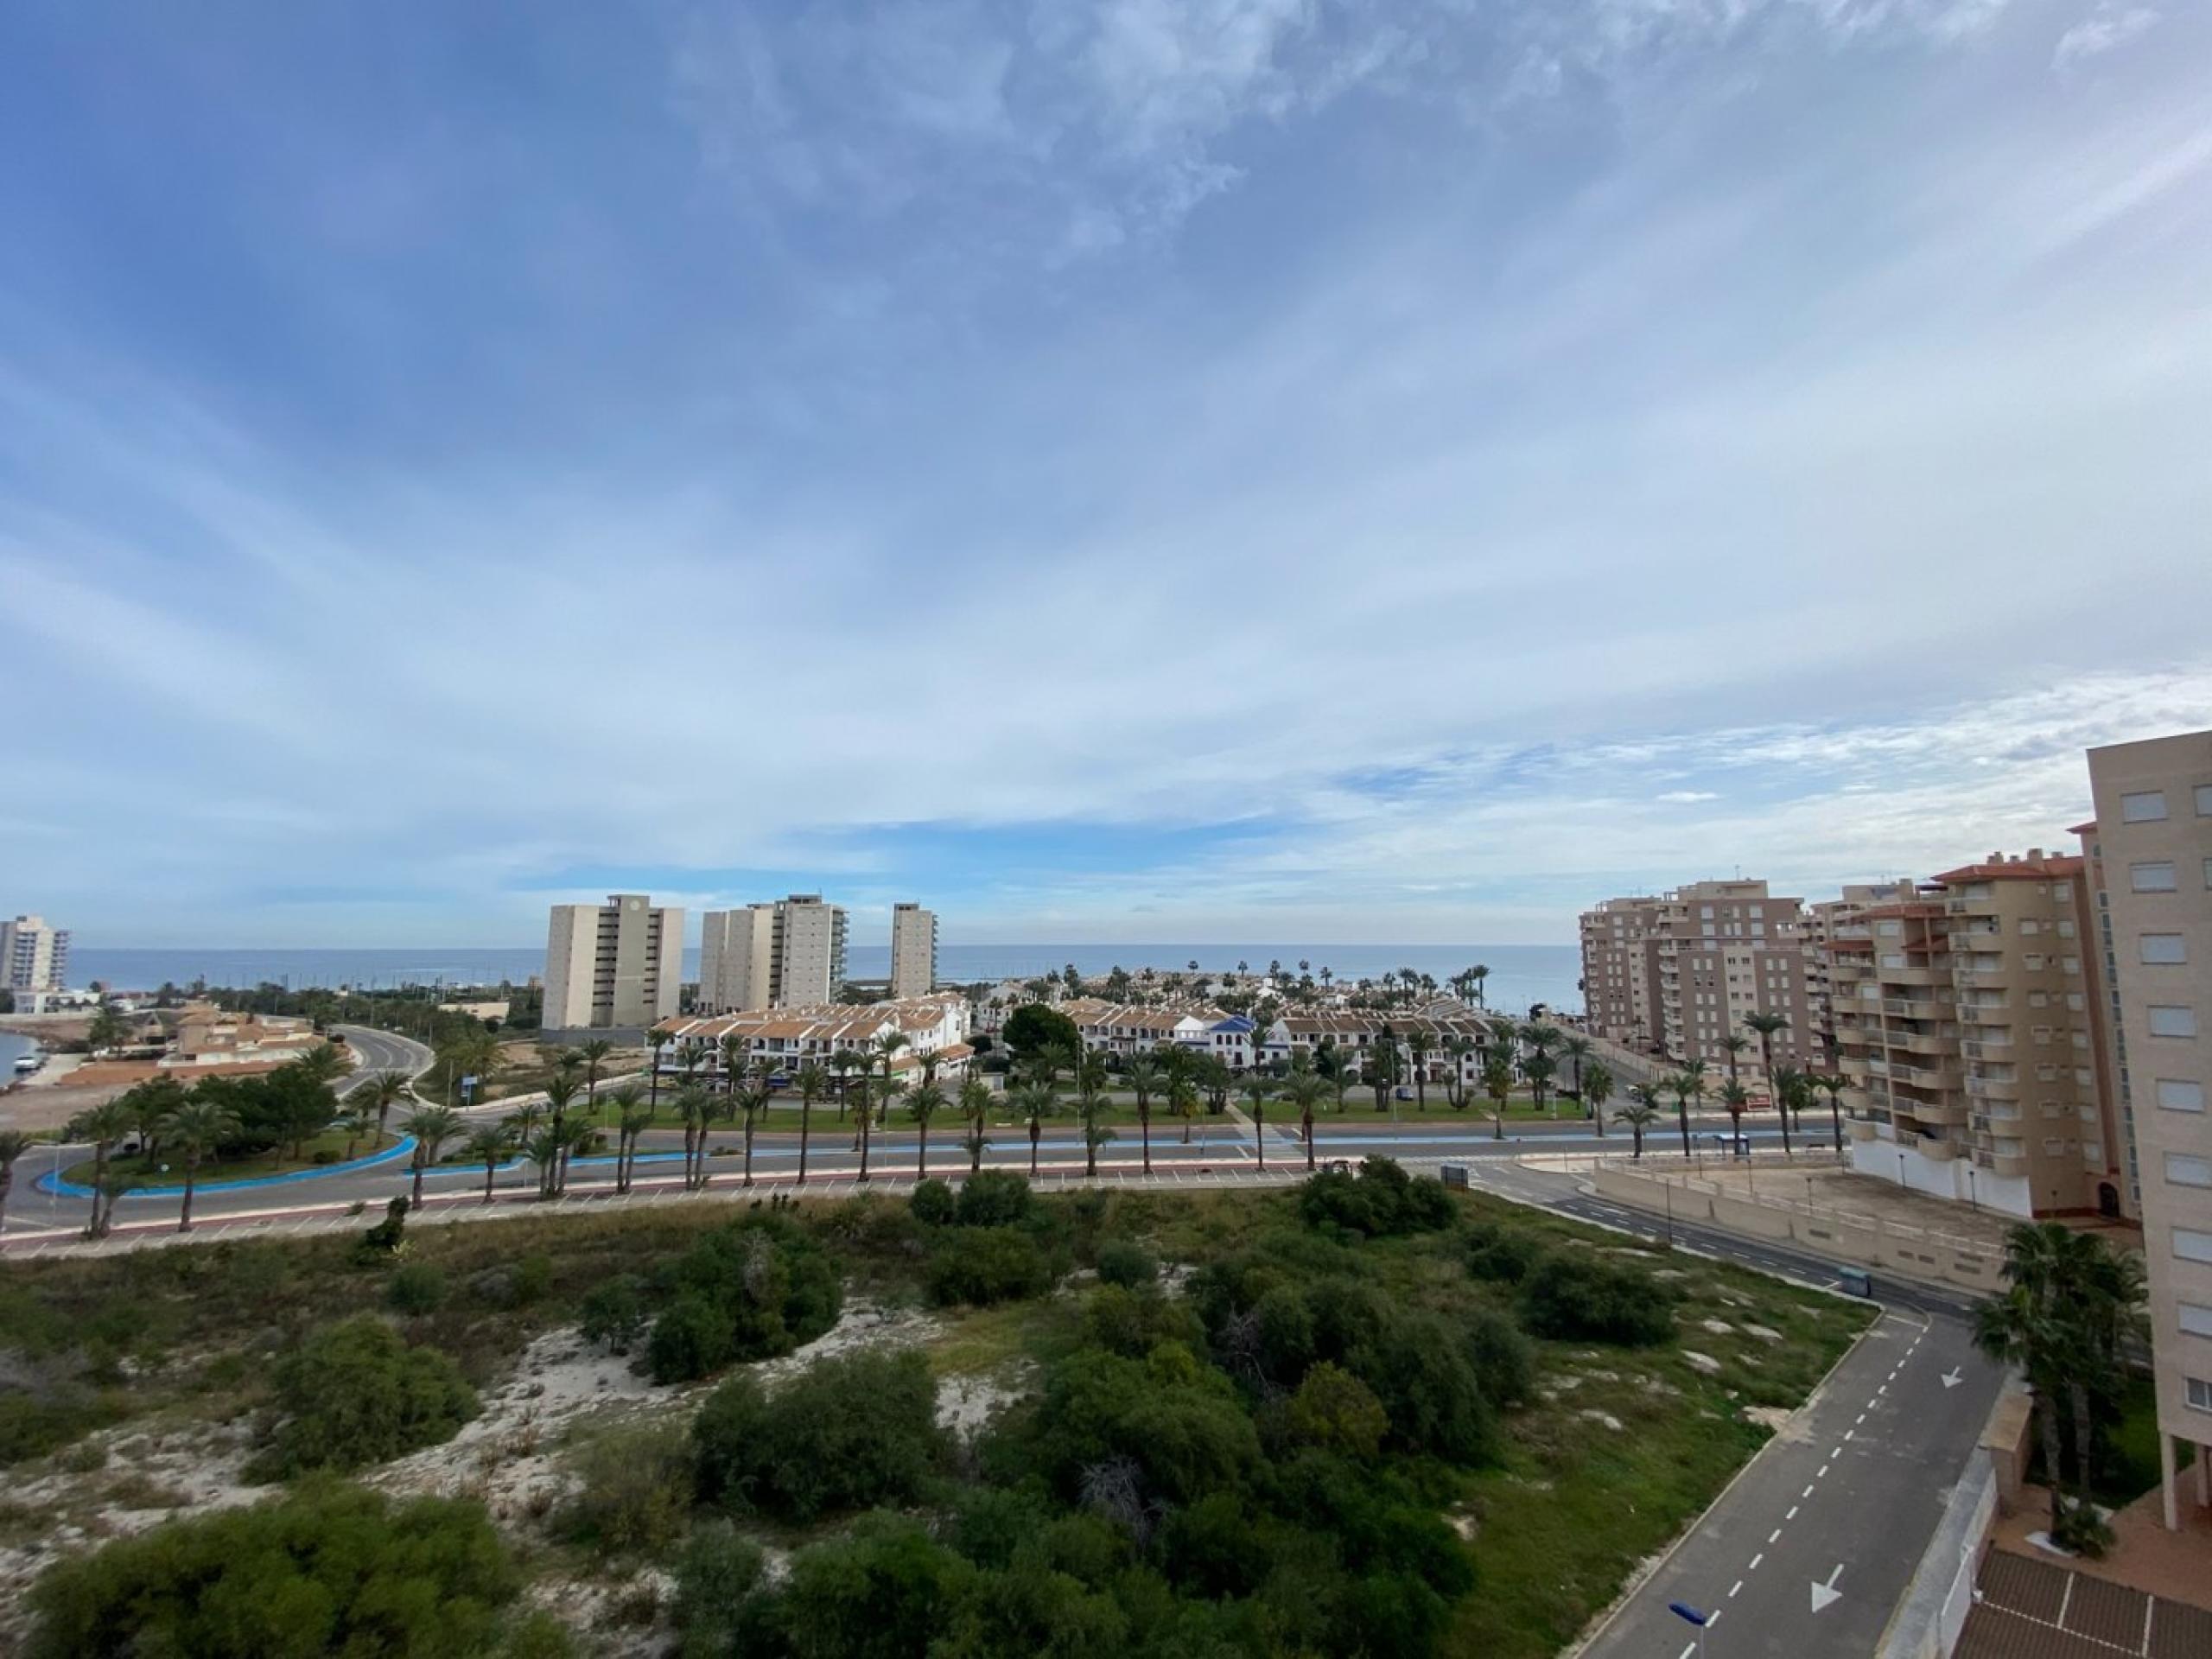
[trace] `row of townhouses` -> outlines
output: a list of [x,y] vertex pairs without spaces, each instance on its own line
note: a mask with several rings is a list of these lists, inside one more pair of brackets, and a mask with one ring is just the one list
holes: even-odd
[[664,1039],[656,1051],[663,1074],[682,1072],[688,1044],[702,1046],[702,1071],[719,1076],[724,1043],[734,1037],[741,1045],[747,1065],[764,1058],[791,1071],[810,1061],[826,1066],[839,1052],[855,1052],[880,1071],[880,1046],[882,1038],[895,1033],[906,1039],[891,1061],[893,1078],[920,1073],[926,1058],[940,1080],[959,1080],[972,1059],[972,1013],[964,995],[946,992],[859,1006],[829,1004],[757,1009],[715,1015],[685,1015],[661,1021],[652,1030]]

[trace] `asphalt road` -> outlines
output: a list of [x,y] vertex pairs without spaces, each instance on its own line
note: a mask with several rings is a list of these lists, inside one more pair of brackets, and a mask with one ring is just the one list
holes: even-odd
[[341,1099],[364,1085],[380,1072],[395,1071],[411,1078],[428,1068],[434,1058],[432,1051],[422,1043],[395,1033],[368,1027],[344,1026],[337,1027],[360,1061],[357,1069],[336,1086],[335,1091]]

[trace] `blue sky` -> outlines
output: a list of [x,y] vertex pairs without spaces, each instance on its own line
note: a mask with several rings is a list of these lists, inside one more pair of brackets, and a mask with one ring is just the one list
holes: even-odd
[[951,939],[1554,941],[1592,898],[1743,868],[1805,891],[2060,839],[2086,805],[2083,744],[2209,723],[2212,610],[2212,10],[2123,0],[1126,0],[818,5],[30,4],[0,14],[0,898],[108,944],[507,944],[535,938],[548,901],[639,884],[694,907],[820,887],[878,937],[894,897],[933,902]]

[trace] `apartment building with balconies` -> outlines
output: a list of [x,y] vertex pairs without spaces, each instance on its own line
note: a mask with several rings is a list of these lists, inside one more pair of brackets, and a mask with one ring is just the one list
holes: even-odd
[[1948,870],[1902,902],[1876,905],[1835,925],[1827,944],[1839,1071],[1847,1078],[1853,1167],[1925,1192],[2023,1216],[2122,1211],[2121,1148],[2101,1077],[2098,976],[2083,937],[2088,892],[2082,859],[2037,850]]
[[[2088,757],[2096,817],[2082,828],[2094,887],[2094,955],[2106,971],[2104,1008],[2111,1030],[2111,1064],[2143,1229],[2165,1525],[2177,1527],[2185,1503],[2212,1503],[2212,730],[2092,749]],[[2187,1446],[2196,1479],[2184,1484],[2177,1445]]]
[[546,1034],[588,1030],[638,1032],[678,1010],[685,914],[681,907],[656,907],[645,894],[615,894],[604,906],[566,905],[551,907],[542,1026]]
[[792,894],[784,899],[703,914],[698,1009],[715,1013],[830,1003],[846,982],[847,913],[842,906],[824,903],[820,894]]
[[1802,924],[1802,952],[1805,963],[1808,1011],[1812,1031],[1819,1041],[1821,1055],[1809,1062],[1825,1071],[1835,1071],[1840,1050],[1834,1016],[1834,990],[1832,953],[1827,948],[1839,929],[1852,925],[1873,906],[1910,901],[1916,893],[1913,882],[1903,880],[1885,883],[1846,885],[1839,899],[1809,903],[1805,907]]

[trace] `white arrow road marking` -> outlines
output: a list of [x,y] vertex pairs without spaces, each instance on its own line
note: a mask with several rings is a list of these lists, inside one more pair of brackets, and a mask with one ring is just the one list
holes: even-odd
[[1841,1599],[1841,1592],[1832,1587],[1835,1580],[1840,1573],[1843,1564],[1839,1563],[1830,1574],[1826,1584],[1815,1580],[1810,1586],[1811,1611],[1816,1614]]
[[1940,1379],[1943,1386],[1947,1390],[1960,1385],[1963,1379],[1961,1369],[1955,1366],[1951,1372],[1942,1375]]

